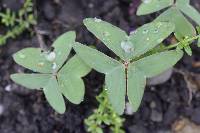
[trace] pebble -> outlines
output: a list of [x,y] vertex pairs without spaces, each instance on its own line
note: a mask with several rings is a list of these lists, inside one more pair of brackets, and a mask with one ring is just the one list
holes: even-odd
[[11,90],[11,85],[7,85],[5,88],[6,91],[10,92],[12,89]]

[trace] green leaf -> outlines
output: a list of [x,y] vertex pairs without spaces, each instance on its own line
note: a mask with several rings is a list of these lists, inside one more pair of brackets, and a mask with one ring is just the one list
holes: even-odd
[[200,25],[200,15],[198,11],[193,7],[189,5],[177,5],[177,6],[180,10],[194,21],[199,25]]
[[125,106],[125,101],[126,85],[126,80],[125,69],[123,65],[119,65],[107,74],[106,73],[105,80],[106,87],[107,89],[108,97],[112,106],[118,114],[123,114]]
[[64,100],[59,87],[55,77],[51,77],[46,85],[47,86],[44,86],[43,90],[46,98],[49,103],[55,110],[61,114],[63,114],[65,112],[65,108],[66,109]]
[[61,90],[64,96],[70,101],[75,104],[79,104],[83,99],[85,91],[84,88],[84,84],[81,78],[81,77],[86,75],[91,69],[81,60],[76,56],[74,56],[64,65],[58,74],[58,82],[61,88]]
[[192,56],[192,48],[191,50],[190,46],[185,46],[187,47],[184,47],[185,52],[190,56]]
[[144,1],[139,7],[137,11],[137,15],[144,15],[152,13],[168,7],[172,5],[173,5],[174,0],[144,0]]
[[32,74],[16,73],[18,74],[13,74],[11,75],[11,79],[15,82],[25,87],[32,89],[39,89],[45,86],[45,85],[48,81],[50,79],[51,75],[47,74]]
[[135,62],[133,62],[133,65],[142,72],[144,73],[144,74],[147,78],[155,76],[163,72],[171,67],[177,63],[183,55],[183,52],[180,50],[181,51],[171,50],[169,51],[163,52],[154,54],[141,59]]
[[190,2],[190,0],[176,0],[176,5],[188,5]]
[[89,66],[92,68],[93,68],[99,72],[100,72],[105,74],[110,72],[114,68],[120,65],[121,63],[113,59],[98,51],[94,49],[83,45],[79,43],[78,43],[74,45],[74,49],[79,57],[80,58]]
[[52,71],[52,63],[47,61],[46,57],[45,59],[45,54],[40,52],[42,51],[38,48],[26,48],[22,50],[21,50],[18,52],[14,54],[14,58],[15,62],[24,67],[34,71],[36,72],[47,73],[51,73]]
[[132,66],[131,64],[127,71],[127,85],[128,83],[127,88],[127,93],[129,101],[131,104],[133,108],[133,110],[135,113],[138,109],[141,103],[144,91],[144,90],[146,83],[146,79],[143,73],[138,70],[140,69],[137,69],[134,65],[133,63]]
[[122,48],[121,47],[121,43],[126,40],[127,40],[127,35],[124,31],[113,25],[104,21],[94,18],[88,18],[84,20],[84,24],[91,33],[92,33],[99,39],[110,49],[118,56],[122,59],[124,60],[126,59],[126,55]]
[[170,8],[159,16],[157,17],[155,21],[167,21],[175,24],[175,33],[177,33],[181,35],[182,37],[189,36],[189,37],[194,36],[196,35],[196,31],[192,24],[187,20],[179,10],[175,7],[172,7]]
[[76,36],[74,31],[69,31],[71,32],[67,32],[58,37],[54,42],[52,46],[54,47],[54,51],[56,55],[55,61],[57,65],[57,70],[62,66],[68,57],[69,54],[71,50],[72,46],[75,42],[75,38]]
[[167,37],[173,32],[175,27],[174,26],[172,23],[164,22],[151,22],[153,23],[146,24],[139,28],[132,34],[130,36],[130,40],[133,44],[133,47],[134,51],[131,56],[134,57],[140,56],[141,55],[145,53],[153,48],[159,44]]

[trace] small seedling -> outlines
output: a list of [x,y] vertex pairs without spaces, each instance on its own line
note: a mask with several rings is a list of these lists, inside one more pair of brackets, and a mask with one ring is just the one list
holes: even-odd
[[[190,5],[190,0],[148,0],[143,0],[142,4],[139,7],[137,11],[137,15],[144,15],[152,13],[163,9],[168,8],[168,9],[159,15],[155,20],[156,21],[167,21],[175,24],[175,35],[178,34],[181,38],[195,36],[196,34],[195,28],[193,26],[187,19],[184,15],[185,15],[190,18],[199,25],[200,25],[200,15],[196,9]],[[199,42],[200,44],[200,39]]]
[[6,26],[8,30],[5,34],[1,35],[0,36],[0,45],[1,45],[5,44],[8,39],[11,38],[15,38],[19,35],[24,31],[27,29],[29,29],[31,26],[36,24],[36,20],[33,14],[33,4],[32,0],[26,0],[23,6],[17,13],[13,11],[11,11],[8,7],[5,12],[6,13],[0,12],[0,18],[1,24],[5,25]]
[[[90,68],[86,65],[75,55],[69,59],[68,57],[72,47],[73,47],[75,38],[75,32],[67,32],[59,37],[52,45],[53,50],[49,51],[43,51],[39,48],[26,48],[14,54],[14,58],[15,62],[24,67],[33,71],[34,73],[31,74],[19,73],[11,75],[11,79],[17,83],[22,85],[25,87],[32,89],[42,89],[44,93],[46,98],[51,106],[59,113],[65,113],[65,105],[64,100],[62,94],[71,102],[75,104],[79,104],[83,99],[85,90],[84,89],[84,84],[81,78],[89,72]],[[65,63],[66,61],[67,59],[67,63]]]
[[[106,22],[96,18],[89,18],[84,20],[84,23],[88,30],[91,32],[107,46],[111,50],[119,57],[119,60],[114,59],[109,57],[102,53],[92,48],[77,43],[74,48],[79,57],[87,64],[99,72],[104,73],[105,75],[105,83],[107,90],[108,95],[110,102],[115,110],[120,114],[124,113],[125,103],[125,97],[127,94],[128,99],[131,104],[133,108],[134,112],[137,111],[142,99],[146,82],[146,78],[149,78],[157,75],[163,72],[171,67],[179,61],[183,54],[182,50],[168,50],[174,48],[180,45],[180,42],[176,44],[168,46],[161,51],[150,55],[148,52],[158,45],[173,32],[175,27],[172,23],[164,22],[155,22],[144,25],[133,32],[129,36],[122,30]],[[197,36],[193,38],[186,39],[185,42],[189,42],[194,40],[200,36]],[[145,55],[148,53],[148,56]]]
[[109,102],[108,97],[106,91],[106,89],[104,89],[96,98],[99,103],[99,104],[98,108],[94,110],[93,114],[91,115],[86,119],[85,118],[85,123],[87,127],[87,131],[90,133],[103,133],[103,128],[102,128],[104,125],[109,126],[110,130],[114,133],[125,133],[125,132],[122,128],[122,127],[124,120],[124,119],[119,116],[113,109]]

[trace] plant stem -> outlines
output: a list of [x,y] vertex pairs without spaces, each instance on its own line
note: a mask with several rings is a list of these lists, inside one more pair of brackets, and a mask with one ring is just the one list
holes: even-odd
[[[170,45],[164,48],[163,50],[168,50],[176,47],[183,42],[178,42],[178,43]],[[197,39],[200,38],[200,34],[198,35],[185,40],[182,40],[185,42],[189,42]]]

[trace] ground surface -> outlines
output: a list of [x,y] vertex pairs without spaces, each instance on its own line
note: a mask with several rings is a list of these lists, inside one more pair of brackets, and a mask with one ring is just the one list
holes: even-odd
[[[77,106],[71,104],[67,101],[67,112],[63,115],[56,114],[46,102],[42,93],[37,91],[31,91],[15,84],[9,79],[9,75],[15,72],[27,71],[15,64],[12,58],[12,54],[25,47],[39,47],[36,36],[30,37],[28,33],[25,33],[17,39],[8,41],[6,45],[0,48],[0,133],[86,133],[83,121],[92,111],[97,105],[95,97],[101,90],[104,80],[104,76],[94,71],[87,75],[84,79],[86,86],[86,93],[84,102]],[[185,75],[185,80],[183,74],[174,72],[171,77],[166,83],[156,86],[146,87],[146,89],[142,104],[138,112],[131,116],[125,115],[126,121],[124,124],[124,128],[127,133],[171,133],[171,129],[174,122],[184,117],[188,119],[196,124],[200,124],[200,93],[198,90],[193,96],[191,103],[189,103],[190,95],[188,88],[199,88],[199,80],[200,66],[198,62],[200,59],[200,51],[193,47],[194,53],[193,57],[185,56],[176,66],[177,71],[182,70],[190,73],[193,72],[193,77]],[[35,4],[38,16],[38,27],[48,33],[45,36],[45,42],[49,44],[60,34],[69,30],[76,30],[77,34],[77,40],[83,43],[90,44],[95,44],[99,50],[111,56],[114,56],[104,45],[95,39],[95,37],[90,34],[82,24],[82,20],[87,17],[99,17],[102,19],[112,23],[127,31],[132,30],[143,24],[152,20],[156,14],[150,16],[138,17],[134,15],[135,7],[137,7],[137,3],[136,1],[130,10],[130,0],[42,0],[37,0]],[[0,3],[0,10],[5,6],[17,11],[23,2],[23,0],[2,0]],[[200,0],[192,0],[194,6],[200,9]],[[197,86],[191,86],[192,83]]]

